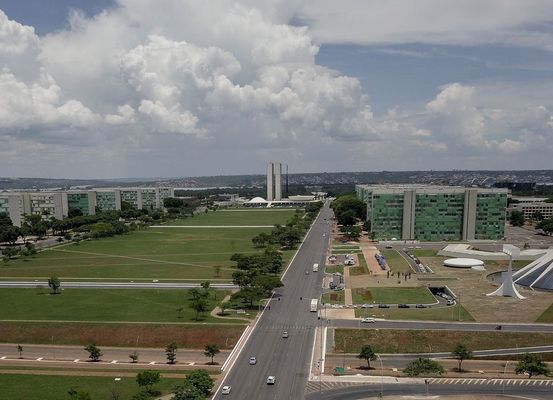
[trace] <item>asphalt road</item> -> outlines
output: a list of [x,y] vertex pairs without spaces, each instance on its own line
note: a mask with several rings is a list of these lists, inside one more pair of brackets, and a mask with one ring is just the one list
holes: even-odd
[[[329,220],[332,214],[327,202],[316,220],[283,279],[284,287],[277,290],[257,325],[223,382],[223,385],[230,385],[232,389],[230,395],[223,396],[217,392],[214,399],[303,399],[310,368],[311,356],[313,348],[315,327],[319,321],[315,312],[310,312],[310,302],[312,298],[318,298],[322,291],[322,286],[325,252],[328,243],[330,226],[325,219]],[[267,385],[266,380],[271,375],[276,377],[276,385]],[[254,355],[258,360],[257,365],[249,365],[248,358]],[[314,262],[320,265],[319,272],[311,272]],[[282,338],[282,333],[285,329],[289,334],[289,338]]]
[[[188,289],[201,287],[200,283],[177,283],[155,282],[83,282],[61,281],[61,289],[69,288],[90,289]],[[46,287],[48,287],[47,280],[34,280],[30,281],[0,281],[0,288],[35,288],[39,285]],[[209,286],[215,289],[224,290],[237,289],[238,287],[233,284],[223,284],[213,283]]]

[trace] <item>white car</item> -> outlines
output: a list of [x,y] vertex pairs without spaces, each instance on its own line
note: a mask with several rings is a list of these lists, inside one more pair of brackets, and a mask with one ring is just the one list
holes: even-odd
[[258,362],[257,361],[256,357],[250,357],[249,359],[249,363],[250,365],[254,365]]
[[275,384],[276,380],[275,376],[268,376],[267,381],[266,380],[267,385],[273,385]]
[[363,323],[372,323],[376,322],[375,318],[374,318],[366,317],[368,318],[364,318],[360,321]]
[[230,394],[231,390],[231,386],[223,386],[222,391],[221,389],[221,394],[225,395]]

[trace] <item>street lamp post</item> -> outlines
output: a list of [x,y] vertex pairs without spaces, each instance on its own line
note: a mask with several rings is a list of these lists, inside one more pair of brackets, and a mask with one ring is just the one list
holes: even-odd
[[378,354],[376,355],[380,363],[381,371],[381,385],[380,398],[383,398],[383,366],[381,357]]

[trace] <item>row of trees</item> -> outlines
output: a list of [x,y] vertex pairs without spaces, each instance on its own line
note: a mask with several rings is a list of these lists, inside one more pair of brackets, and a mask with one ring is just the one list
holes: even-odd
[[536,226],[537,229],[541,229],[542,231],[548,235],[552,235],[553,233],[553,218],[549,219],[545,219],[539,222]]
[[364,203],[356,197],[355,193],[344,193],[336,198],[332,203],[331,207],[332,207],[341,231],[344,236],[351,240],[356,240],[361,236],[362,229],[358,224],[359,220],[363,221],[363,229],[370,231],[370,222],[366,221],[366,204]]
[[[545,362],[543,362],[539,355],[530,353],[525,353],[516,365],[515,370],[515,374],[528,374],[529,378],[539,375],[550,375],[550,371]],[[415,376],[427,374],[444,374],[444,368],[436,361],[426,358],[418,358],[408,364],[404,370],[404,373],[409,376]],[[458,360],[458,371],[462,372],[462,361],[472,358],[472,352],[463,343],[458,343],[452,351],[452,355]],[[366,360],[368,369],[372,369],[370,362],[375,360],[377,356],[373,348],[369,345],[363,345],[357,357]]]

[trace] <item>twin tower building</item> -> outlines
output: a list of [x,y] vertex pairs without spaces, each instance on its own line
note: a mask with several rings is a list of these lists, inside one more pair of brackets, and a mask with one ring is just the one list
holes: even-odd
[[271,201],[278,201],[282,200],[282,163],[277,163],[269,162],[267,166],[267,195],[266,200],[270,202]]

